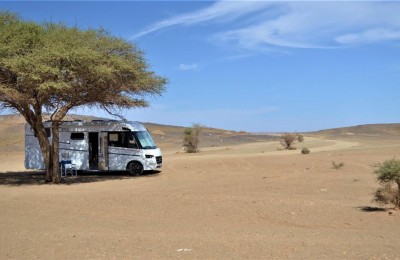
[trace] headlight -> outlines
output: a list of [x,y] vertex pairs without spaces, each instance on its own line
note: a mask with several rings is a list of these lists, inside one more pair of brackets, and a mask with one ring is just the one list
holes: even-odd
[[155,157],[152,155],[145,155],[145,157],[149,159]]

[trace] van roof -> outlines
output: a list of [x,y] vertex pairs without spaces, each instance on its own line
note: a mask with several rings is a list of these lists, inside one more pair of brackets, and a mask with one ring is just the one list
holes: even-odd
[[[93,120],[89,121],[79,120],[73,121],[63,121],[60,126],[60,131],[88,131],[92,130],[97,131],[125,131],[123,130],[132,131],[147,131],[146,127],[142,123],[134,121],[129,121],[107,120]],[[51,127],[51,121],[47,121],[43,123],[45,127]],[[25,125],[29,128],[31,127],[28,124]]]

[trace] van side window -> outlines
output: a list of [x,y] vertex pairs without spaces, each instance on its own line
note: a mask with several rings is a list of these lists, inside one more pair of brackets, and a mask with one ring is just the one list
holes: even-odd
[[108,145],[112,147],[135,148],[138,148],[136,143],[134,139],[131,138],[130,132],[115,132],[113,133],[109,133],[108,138]]
[[70,139],[73,140],[84,140],[84,133],[71,133]]
[[117,147],[119,146],[118,137],[118,133],[109,133],[108,138],[108,145],[112,147],[115,146],[113,147]]

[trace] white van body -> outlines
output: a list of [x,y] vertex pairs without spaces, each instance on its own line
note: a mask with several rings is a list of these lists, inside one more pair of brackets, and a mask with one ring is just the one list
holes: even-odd
[[[162,166],[162,155],[160,150],[155,144],[150,134],[144,125],[138,122],[130,122],[111,120],[93,120],[89,122],[83,121],[67,121],[62,123],[59,127],[60,134],[59,141],[59,157],[60,161],[72,161],[77,170],[92,171],[123,171],[130,170],[130,165],[135,164],[134,168],[140,168],[141,172],[144,171],[154,170]],[[38,140],[30,126],[26,123],[25,128],[25,169],[45,169],[44,161],[41,152]],[[44,123],[50,142],[52,137],[50,132],[51,122]]]

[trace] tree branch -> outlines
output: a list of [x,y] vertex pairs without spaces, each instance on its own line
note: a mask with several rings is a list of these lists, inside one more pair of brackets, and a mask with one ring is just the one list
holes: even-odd
[[115,117],[117,117],[121,120],[123,121],[127,121],[127,119],[121,115],[116,113],[111,112],[106,106],[102,105],[101,104],[102,109],[103,109],[109,114]]

